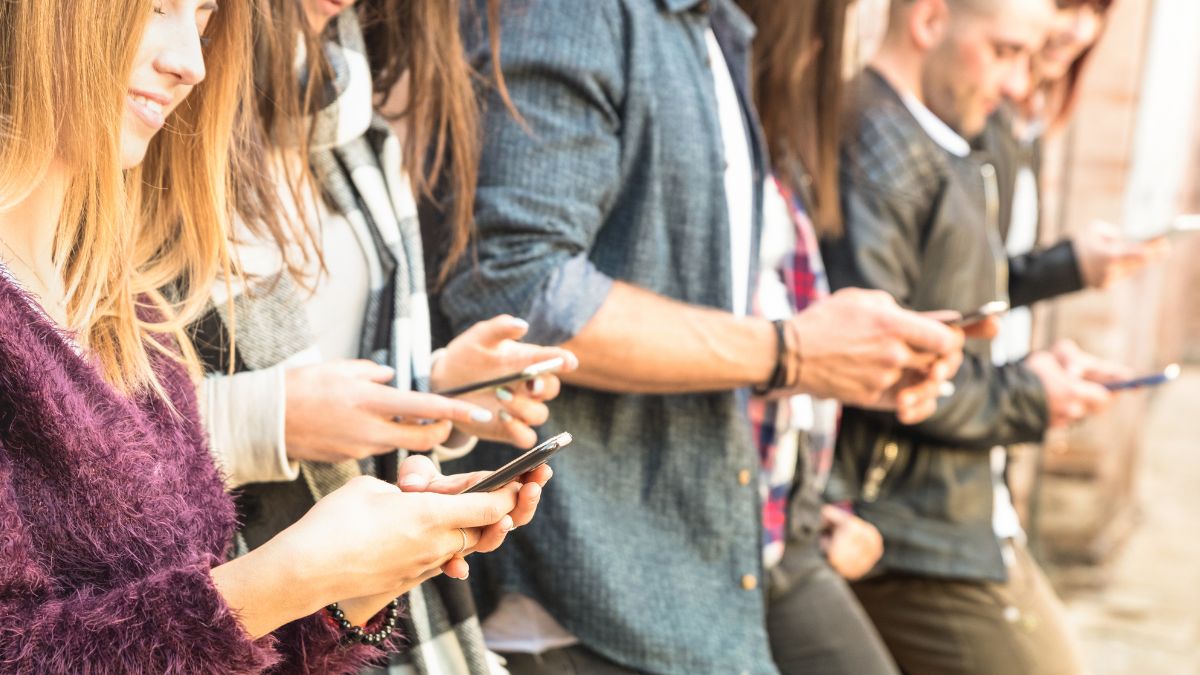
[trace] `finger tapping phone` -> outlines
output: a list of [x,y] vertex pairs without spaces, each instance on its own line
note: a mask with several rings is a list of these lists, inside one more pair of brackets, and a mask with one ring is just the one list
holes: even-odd
[[464,385],[441,391],[435,393],[442,396],[455,397],[481,390],[493,388],[533,379],[541,375],[552,373],[562,369],[565,364],[564,357],[556,357],[537,363],[533,364],[518,372],[495,378]]
[[957,319],[944,321],[949,326],[961,327],[970,326],[993,316],[997,316],[1003,314],[1009,310],[1010,306],[1007,301],[997,300],[985,304],[974,312],[964,315]]
[[555,454],[564,447],[572,442],[573,438],[570,433],[564,432],[549,439],[521,455],[490,474],[478,483],[464,490],[461,494],[494,491],[508,484],[522,475],[544,464]]
[[1158,386],[1177,379],[1181,372],[1181,367],[1177,364],[1170,364],[1160,373],[1123,381],[1108,383],[1104,385],[1109,391],[1125,391]]

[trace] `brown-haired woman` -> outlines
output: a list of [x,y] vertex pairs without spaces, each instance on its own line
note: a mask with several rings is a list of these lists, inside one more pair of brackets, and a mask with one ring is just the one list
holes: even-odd
[[[376,479],[359,479],[325,500],[296,524],[250,555],[222,564],[234,528],[234,512],[202,439],[184,331],[225,259],[231,174],[227,165],[239,101],[249,93],[250,3],[202,0],[48,0],[0,4],[0,120],[0,415],[0,671],[27,673],[256,673],[275,667],[288,672],[341,672],[377,658],[393,621],[383,614],[371,624],[372,639],[349,646],[336,618],[361,622],[388,607],[394,597],[448,565],[461,571],[456,555],[496,547],[511,526],[528,520],[535,506],[513,486],[485,495],[411,494]],[[454,493],[476,477],[439,479],[433,490]],[[417,459],[402,472],[422,482],[437,476]],[[343,604],[334,615],[321,610],[335,601]]]
[[[759,485],[763,496],[764,564],[770,571],[767,620],[773,659],[782,673],[894,674],[898,671],[876,631],[844,580],[858,578],[870,570],[883,550],[879,532],[847,510],[822,503],[820,492],[830,465],[838,417],[838,403],[801,397],[781,402],[751,400],[749,412],[762,462]],[[739,4],[759,27],[754,44],[754,96],[776,173],[764,190],[764,227],[760,253],[760,276],[754,307],[760,315],[777,320],[802,311],[829,293],[817,240],[842,232],[838,192],[838,161],[842,93],[849,52],[846,37],[853,0],[820,0],[796,3],[773,0],[739,0]]]
[[[1048,286],[1063,294],[1087,288],[1107,288],[1166,256],[1168,248],[1164,239],[1147,242],[1132,241],[1113,224],[1096,220],[1049,249],[1040,249],[1042,145],[1045,137],[1063,132],[1071,120],[1077,104],[1087,65],[1106,25],[1113,0],[1059,0],[1045,45],[1031,60],[1030,86],[1022,99],[1008,102],[991,119],[978,144],[992,156],[1001,191],[1000,232],[1010,257],[1010,295],[1015,309],[1005,317],[995,343],[997,354],[1011,361],[1028,354],[1032,333],[1032,313],[1026,306],[1030,296],[1043,297]],[[1054,348],[1065,365],[1072,361],[1076,348],[1067,342]],[[1068,274],[1055,273],[1065,267],[1069,268]]]
[[[254,189],[240,201],[233,259],[244,280],[215,284],[213,309],[196,328],[210,374],[202,388],[202,411],[218,461],[238,493],[243,525],[238,543],[254,551],[356,475],[373,475],[393,482],[403,451],[432,451],[441,458],[465,455],[480,436],[529,448],[560,386],[554,375],[450,399],[430,393],[518,371],[537,362],[561,358],[565,371],[574,368],[574,356],[565,350],[521,344],[525,322],[506,315],[481,323],[433,355],[415,193],[431,194],[436,186],[454,194],[449,221],[452,252],[459,255],[468,241],[478,139],[471,76],[458,42],[458,3],[441,0],[362,0],[358,3],[317,0],[268,0],[256,29],[255,148],[240,169]],[[487,673],[493,667],[481,639],[463,566],[411,591],[402,624],[407,647],[391,659],[392,672]],[[403,143],[375,107],[391,97]],[[533,480],[522,494],[536,500],[541,486]],[[434,175],[442,175],[446,185],[431,185]]]

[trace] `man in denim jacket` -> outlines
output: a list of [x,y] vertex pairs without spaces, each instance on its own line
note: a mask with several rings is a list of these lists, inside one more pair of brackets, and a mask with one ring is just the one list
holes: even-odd
[[[899,310],[884,293],[845,292],[780,325],[746,316],[758,242],[766,156],[746,87],[751,24],[728,0],[528,0],[504,5],[502,67],[520,121],[493,95],[486,110],[484,148],[476,210],[478,244],[444,287],[437,302],[454,331],[502,311],[528,319],[530,341],[565,345],[579,354],[581,366],[555,404],[542,434],[570,431],[577,441],[555,458],[555,486],[544,494],[540,521],[517,532],[506,552],[472,564],[490,646],[507,655],[512,672],[775,673],[766,636],[755,453],[744,416],[746,388],[769,385],[781,394],[800,391],[890,408],[916,420],[933,412],[938,384],[957,369],[962,335],[936,321]],[[461,468],[494,468],[513,456],[512,449],[480,445]],[[488,48],[476,41],[472,49],[485,59]]]

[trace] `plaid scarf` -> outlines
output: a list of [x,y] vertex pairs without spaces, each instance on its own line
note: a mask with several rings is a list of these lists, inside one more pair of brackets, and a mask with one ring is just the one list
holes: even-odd
[[[748,414],[760,458],[759,484],[762,508],[764,566],[771,568],[781,560],[786,539],[787,506],[794,484],[821,492],[830,472],[839,411],[838,403],[802,395],[780,400],[751,399]],[[786,315],[799,313],[830,293],[814,228],[797,196],[778,180],[773,180],[774,185],[787,205],[791,223],[795,229],[795,247],[770,274],[778,275],[787,295]],[[761,316],[780,313],[778,309],[763,307],[762,298],[756,298],[754,311]],[[807,443],[802,442],[802,434],[807,437]],[[787,316],[768,316],[775,319]]]
[[[311,118],[314,128],[309,160],[318,187],[328,209],[347,220],[359,241],[372,248],[378,263],[368,265],[370,288],[358,355],[394,368],[393,386],[405,390],[428,391],[431,362],[431,339],[417,207],[408,177],[403,174],[400,143],[385,120],[373,111],[371,78],[356,13],[348,10],[337,17],[335,34],[323,47],[333,74],[326,105]],[[440,576],[408,592],[400,624],[409,649],[391,656],[389,664],[370,672],[394,675],[486,675],[493,672],[468,583]],[[304,307],[304,292],[284,270],[253,293],[238,292],[234,298],[238,363],[250,370],[272,367],[315,345]],[[402,450],[371,460],[335,463],[301,462],[301,477],[313,504],[357,475],[372,474],[387,480],[406,453]],[[213,311],[223,326],[233,325],[225,303],[214,303]],[[200,335],[200,341],[221,345],[221,339]],[[217,336],[224,328],[208,327]]]

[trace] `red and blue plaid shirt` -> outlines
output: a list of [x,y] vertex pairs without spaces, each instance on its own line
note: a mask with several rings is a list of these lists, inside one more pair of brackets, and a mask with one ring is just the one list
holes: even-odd
[[[764,562],[769,568],[781,559],[785,540],[787,504],[798,466],[812,466],[814,484],[819,488],[823,485],[831,466],[839,407],[836,402],[816,400],[808,396],[796,396],[788,399],[769,401],[757,398],[750,401],[748,413],[760,457],[760,492],[762,497]],[[777,212],[766,216],[766,227],[780,228],[786,222],[794,228],[794,247],[781,257],[764,250],[762,271],[754,303],[755,314],[773,319],[784,318],[802,311],[829,294],[829,287],[819,250],[815,230],[799,199],[778,180],[772,180],[767,189],[775,188],[787,208],[786,220]],[[808,435],[812,462],[804,461],[798,454],[804,446],[799,442],[801,433]],[[787,300],[782,307],[779,295],[780,287]],[[763,241],[779,241],[766,233]],[[774,291],[775,298],[766,297]]]

